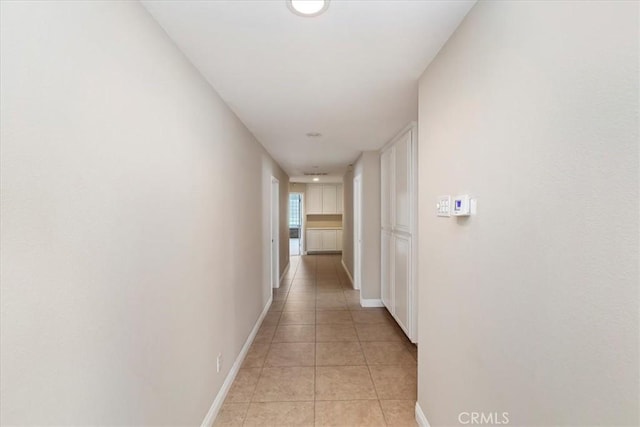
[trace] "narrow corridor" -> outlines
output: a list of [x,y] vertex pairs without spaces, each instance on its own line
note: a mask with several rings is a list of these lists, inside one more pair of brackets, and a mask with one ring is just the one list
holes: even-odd
[[216,422],[217,426],[280,426],[284,425],[349,426],[416,426],[414,411],[416,395],[416,347],[410,343],[385,309],[379,308],[362,308],[359,303],[359,291],[353,290],[346,274],[342,268],[339,255],[318,255],[314,256],[291,257],[290,269],[280,288],[274,290],[273,303],[233,384]]

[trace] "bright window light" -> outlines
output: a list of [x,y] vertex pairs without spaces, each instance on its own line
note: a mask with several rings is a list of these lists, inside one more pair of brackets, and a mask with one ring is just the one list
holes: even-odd
[[308,17],[317,16],[324,12],[328,8],[329,0],[287,0],[287,3],[290,9],[295,13],[299,15]]

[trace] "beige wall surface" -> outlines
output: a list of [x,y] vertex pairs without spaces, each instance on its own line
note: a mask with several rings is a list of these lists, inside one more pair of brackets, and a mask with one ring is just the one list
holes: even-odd
[[362,269],[361,299],[381,299],[381,273],[380,269],[381,245],[380,163],[380,157],[378,151],[364,151],[354,166],[354,176],[360,176],[362,185]]
[[[484,1],[477,4],[420,79],[419,130],[420,245],[419,402],[432,427],[458,425],[463,412],[508,413],[509,424],[533,426],[570,425],[638,425],[638,336],[639,231],[638,216],[638,2],[524,2]],[[468,219],[438,218],[434,210],[438,194],[467,194],[478,198],[478,214]]]
[[305,194],[306,192],[306,184],[302,183],[290,183],[289,186],[289,192],[296,193],[300,193]]
[[[137,2],[1,2],[1,12],[1,265],[1,424],[114,425],[200,425],[269,296],[269,196],[271,175],[281,180],[282,224],[286,224],[287,176]],[[283,239],[282,268],[286,265],[288,239]],[[223,354],[222,372],[216,373],[216,354]]]

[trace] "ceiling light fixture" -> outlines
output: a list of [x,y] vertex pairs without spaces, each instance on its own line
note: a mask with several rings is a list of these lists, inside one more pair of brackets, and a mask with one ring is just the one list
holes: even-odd
[[314,17],[319,15],[323,13],[328,9],[329,5],[329,0],[286,0],[287,5],[292,12],[300,16],[307,17]]
[[314,177],[313,180],[314,182],[318,182],[319,180],[319,178],[318,177]]

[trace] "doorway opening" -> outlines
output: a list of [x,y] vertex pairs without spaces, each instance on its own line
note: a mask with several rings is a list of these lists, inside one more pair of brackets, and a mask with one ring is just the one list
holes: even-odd
[[271,233],[271,245],[270,249],[271,267],[271,284],[272,288],[278,288],[280,283],[279,278],[279,181],[274,177],[272,177],[271,188]]
[[303,198],[301,193],[289,193],[289,227],[290,249],[290,256],[300,256],[303,252],[303,240],[302,213],[303,211],[302,206]]
[[353,190],[353,219],[354,241],[354,289],[361,290],[362,274],[362,193],[361,180],[360,176],[356,176],[353,181],[354,185]]

